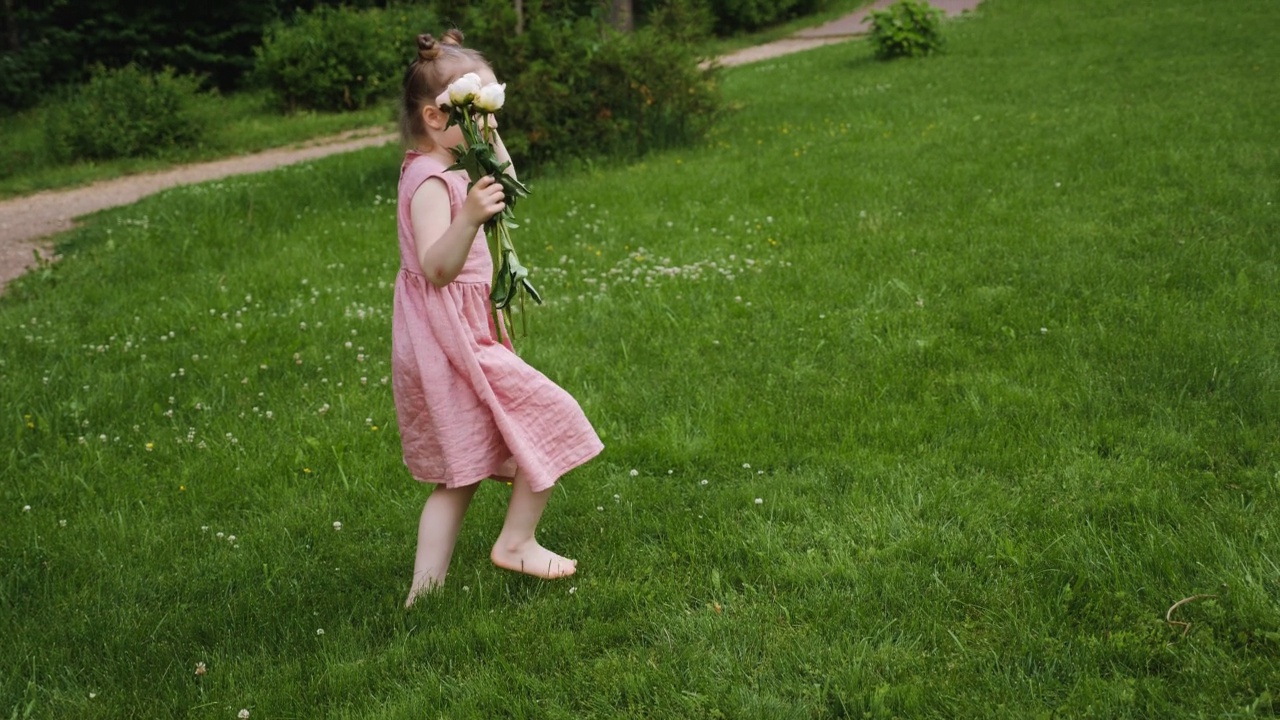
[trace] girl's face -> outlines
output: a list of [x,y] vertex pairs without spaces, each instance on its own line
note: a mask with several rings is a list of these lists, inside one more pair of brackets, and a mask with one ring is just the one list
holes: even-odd
[[436,135],[436,143],[450,149],[462,144],[464,140],[461,127],[455,124]]

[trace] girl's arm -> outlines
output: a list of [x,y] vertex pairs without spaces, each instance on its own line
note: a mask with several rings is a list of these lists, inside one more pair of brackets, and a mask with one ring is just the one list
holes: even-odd
[[462,270],[474,240],[482,225],[505,207],[502,188],[492,177],[483,177],[473,186],[457,216],[451,220],[448,188],[441,178],[430,178],[421,185],[411,199],[410,216],[420,268],[429,281],[437,287],[443,287],[454,280]]

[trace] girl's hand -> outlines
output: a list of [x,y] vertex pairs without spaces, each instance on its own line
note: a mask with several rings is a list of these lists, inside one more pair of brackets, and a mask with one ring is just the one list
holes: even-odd
[[475,183],[466,198],[461,212],[476,225],[480,226],[505,209],[504,195],[502,187],[493,176],[485,176]]

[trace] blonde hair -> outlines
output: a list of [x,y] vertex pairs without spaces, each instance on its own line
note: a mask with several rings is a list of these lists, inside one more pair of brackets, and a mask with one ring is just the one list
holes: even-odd
[[462,47],[463,33],[457,29],[449,29],[439,41],[429,34],[417,35],[417,57],[408,67],[404,76],[402,104],[400,110],[400,132],[406,145],[413,146],[426,136],[426,127],[422,117],[422,109],[429,104],[434,104],[439,94],[445,90],[450,82],[466,72],[482,68],[492,70],[489,64],[479,51]]

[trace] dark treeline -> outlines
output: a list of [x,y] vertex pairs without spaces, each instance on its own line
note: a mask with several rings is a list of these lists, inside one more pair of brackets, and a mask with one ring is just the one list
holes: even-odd
[[[231,89],[253,65],[253,51],[268,25],[300,8],[307,9],[320,4],[339,4],[334,0],[121,0],[0,0],[3,4],[3,52],[0,56],[0,105],[12,108],[30,105],[54,86],[82,81],[92,66],[120,67],[132,63],[151,71],[167,67],[204,76],[213,87]],[[351,5],[371,5],[375,2],[347,2]]]
[[695,30],[725,34],[754,28],[823,6],[823,0],[165,0],[0,0],[0,110],[29,107],[58,86],[81,83],[96,64],[115,69],[132,63],[145,70],[158,71],[166,68],[203,77],[207,85],[224,90],[237,89],[254,65],[254,51],[270,24],[288,20],[296,13],[327,5],[361,8],[395,6],[402,3],[428,7],[442,21],[474,15],[475,10],[519,18],[531,16],[593,17],[628,29],[643,22],[661,7],[684,24],[706,25]]
[[[160,70],[166,67],[203,76],[209,85],[225,90],[235,88],[253,65],[254,51],[269,24],[321,5],[343,5],[351,7],[387,7],[387,0],[131,0],[0,0],[0,105],[11,109],[30,105],[55,86],[81,82],[92,66],[121,67],[131,63],[148,70]],[[583,14],[595,12],[599,3],[594,0],[556,0],[550,3],[525,0],[525,4],[550,11]],[[476,2],[433,2],[443,16]]]

